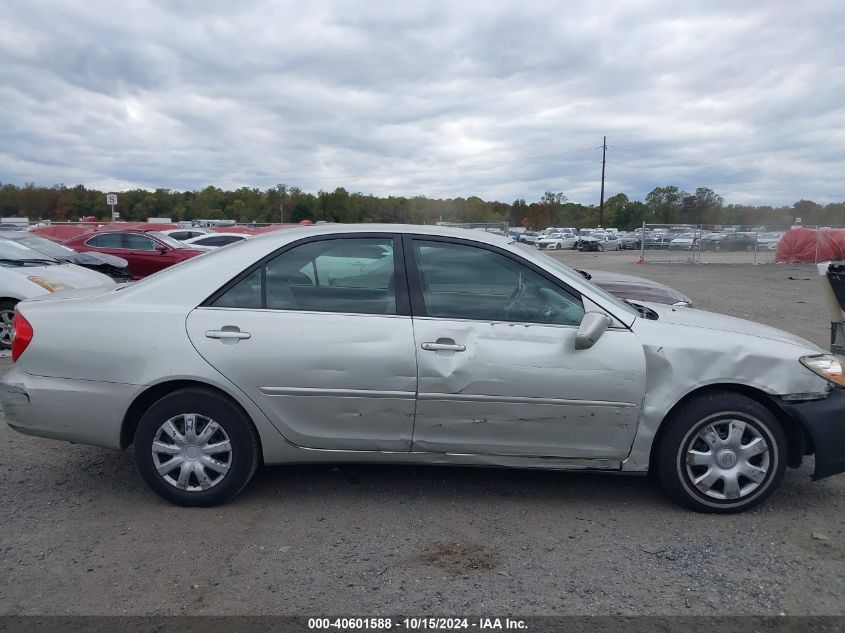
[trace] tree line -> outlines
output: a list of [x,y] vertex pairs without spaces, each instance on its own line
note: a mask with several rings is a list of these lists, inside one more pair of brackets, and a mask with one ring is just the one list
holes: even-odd
[[[571,201],[561,192],[547,192],[537,201],[514,200],[511,204],[495,201],[486,201],[476,196],[439,199],[423,197],[381,196],[348,192],[345,188],[311,193],[294,186],[280,185],[265,190],[243,187],[230,192],[210,185],[200,191],[177,191],[161,188],[154,191],[135,189],[120,193],[117,207],[121,220],[143,221],[151,217],[167,217],[175,221],[198,219],[233,219],[242,223],[297,223],[303,220],[352,223],[373,222],[428,224],[439,222],[507,222],[512,226],[540,229],[550,226],[594,227],[599,224],[600,207]],[[630,231],[644,222],[653,223],[760,226],[791,225],[797,217],[806,225],[845,225],[845,203],[820,204],[802,199],[789,206],[778,207],[725,204],[722,197],[709,188],[701,187],[690,193],[671,185],[655,188],[642,200],[631,200],[623,192],[612,196],[604,204],[604,226]],[[91,215],[105,222],[112,216],[104,192],[81,185],[42,187],[27,184],[23,187],[0,183],[0,217],[27,217],[31,220],[76,221]]]

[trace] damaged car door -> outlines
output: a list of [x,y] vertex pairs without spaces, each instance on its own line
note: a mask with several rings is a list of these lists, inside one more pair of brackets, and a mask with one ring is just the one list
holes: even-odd
[[[207,361],[257,403],[287,440],[298,446],[321,449],[408,451],[411,443],[417,377],[412,326],[399,250],[393,247],[400,239],[383,233],[370,237],[358,235],[336,235],[297,242],[245,270],[189,315],[186,326],[192,343]],[[396,284],[397,261],[402,281]]]
[[412,450],[583,459],[623,460],[628,454],[634,437],[645,392],[645,359],[641,344],[631,331],[616,321],[584,349],[576,349],[576,335],[583,321],[596,322],[594,318],[585,319],[585,302],[579,293],[554,276],[502,248],[449,238],[404,238],[414,323],[419,380],[417,408]]

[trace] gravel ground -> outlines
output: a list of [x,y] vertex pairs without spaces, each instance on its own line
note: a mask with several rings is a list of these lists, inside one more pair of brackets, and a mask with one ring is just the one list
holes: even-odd
[[[132,455],[22,436],[1,425],[0,441],[0,614],[308,614],[312,615],[439,614],[845,614],[845,475],[811,483],[812,458],[799,471],[789,471],[779,492],[762,507],[739,516],[702,516],[675,507],[647,478],[529,471],[435,467],[351,466],[304,466],[264,468],[245,492],[226,507],[183,510],[164,503],[147,490],[134,470]],[[628,272],[660,280],[687,292],[700,306],[777,325],[826,346],[828,324],[812,266],[635,265],[629,253],[561,253],[561,258],[580,267]]]

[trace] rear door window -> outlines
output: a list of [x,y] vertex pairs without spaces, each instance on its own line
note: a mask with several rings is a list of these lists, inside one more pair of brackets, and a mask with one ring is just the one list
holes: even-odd
[[268,309],[371,314],[396,314],[395,266],[392,237],[379,238],[337,238],[304,243],[285,252],[251,272],[212,303],[216,307],[264,308]]

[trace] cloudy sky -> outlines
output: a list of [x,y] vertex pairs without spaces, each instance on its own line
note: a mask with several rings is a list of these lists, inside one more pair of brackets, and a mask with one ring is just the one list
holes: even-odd
[[686,190],[709,185],[731,202],[789,204],[802,197],[822,202],[845,200],[845,4],[844,0],[674,1],[622,0],[615,2],[466,1],[192,2],[129,0],[123,2],[11,0],[0,16],[0,183],[82,184],[117,191],[133,188],[269,187],[282,182],[311,191],[340,187],[367,193],[439,197],[478,195],[491,200],[536,199],[546,190],[563,191],[572,201],[598,203],[602,136],[607,135],[607,192],[639,198],[656,186],[675,184]]

